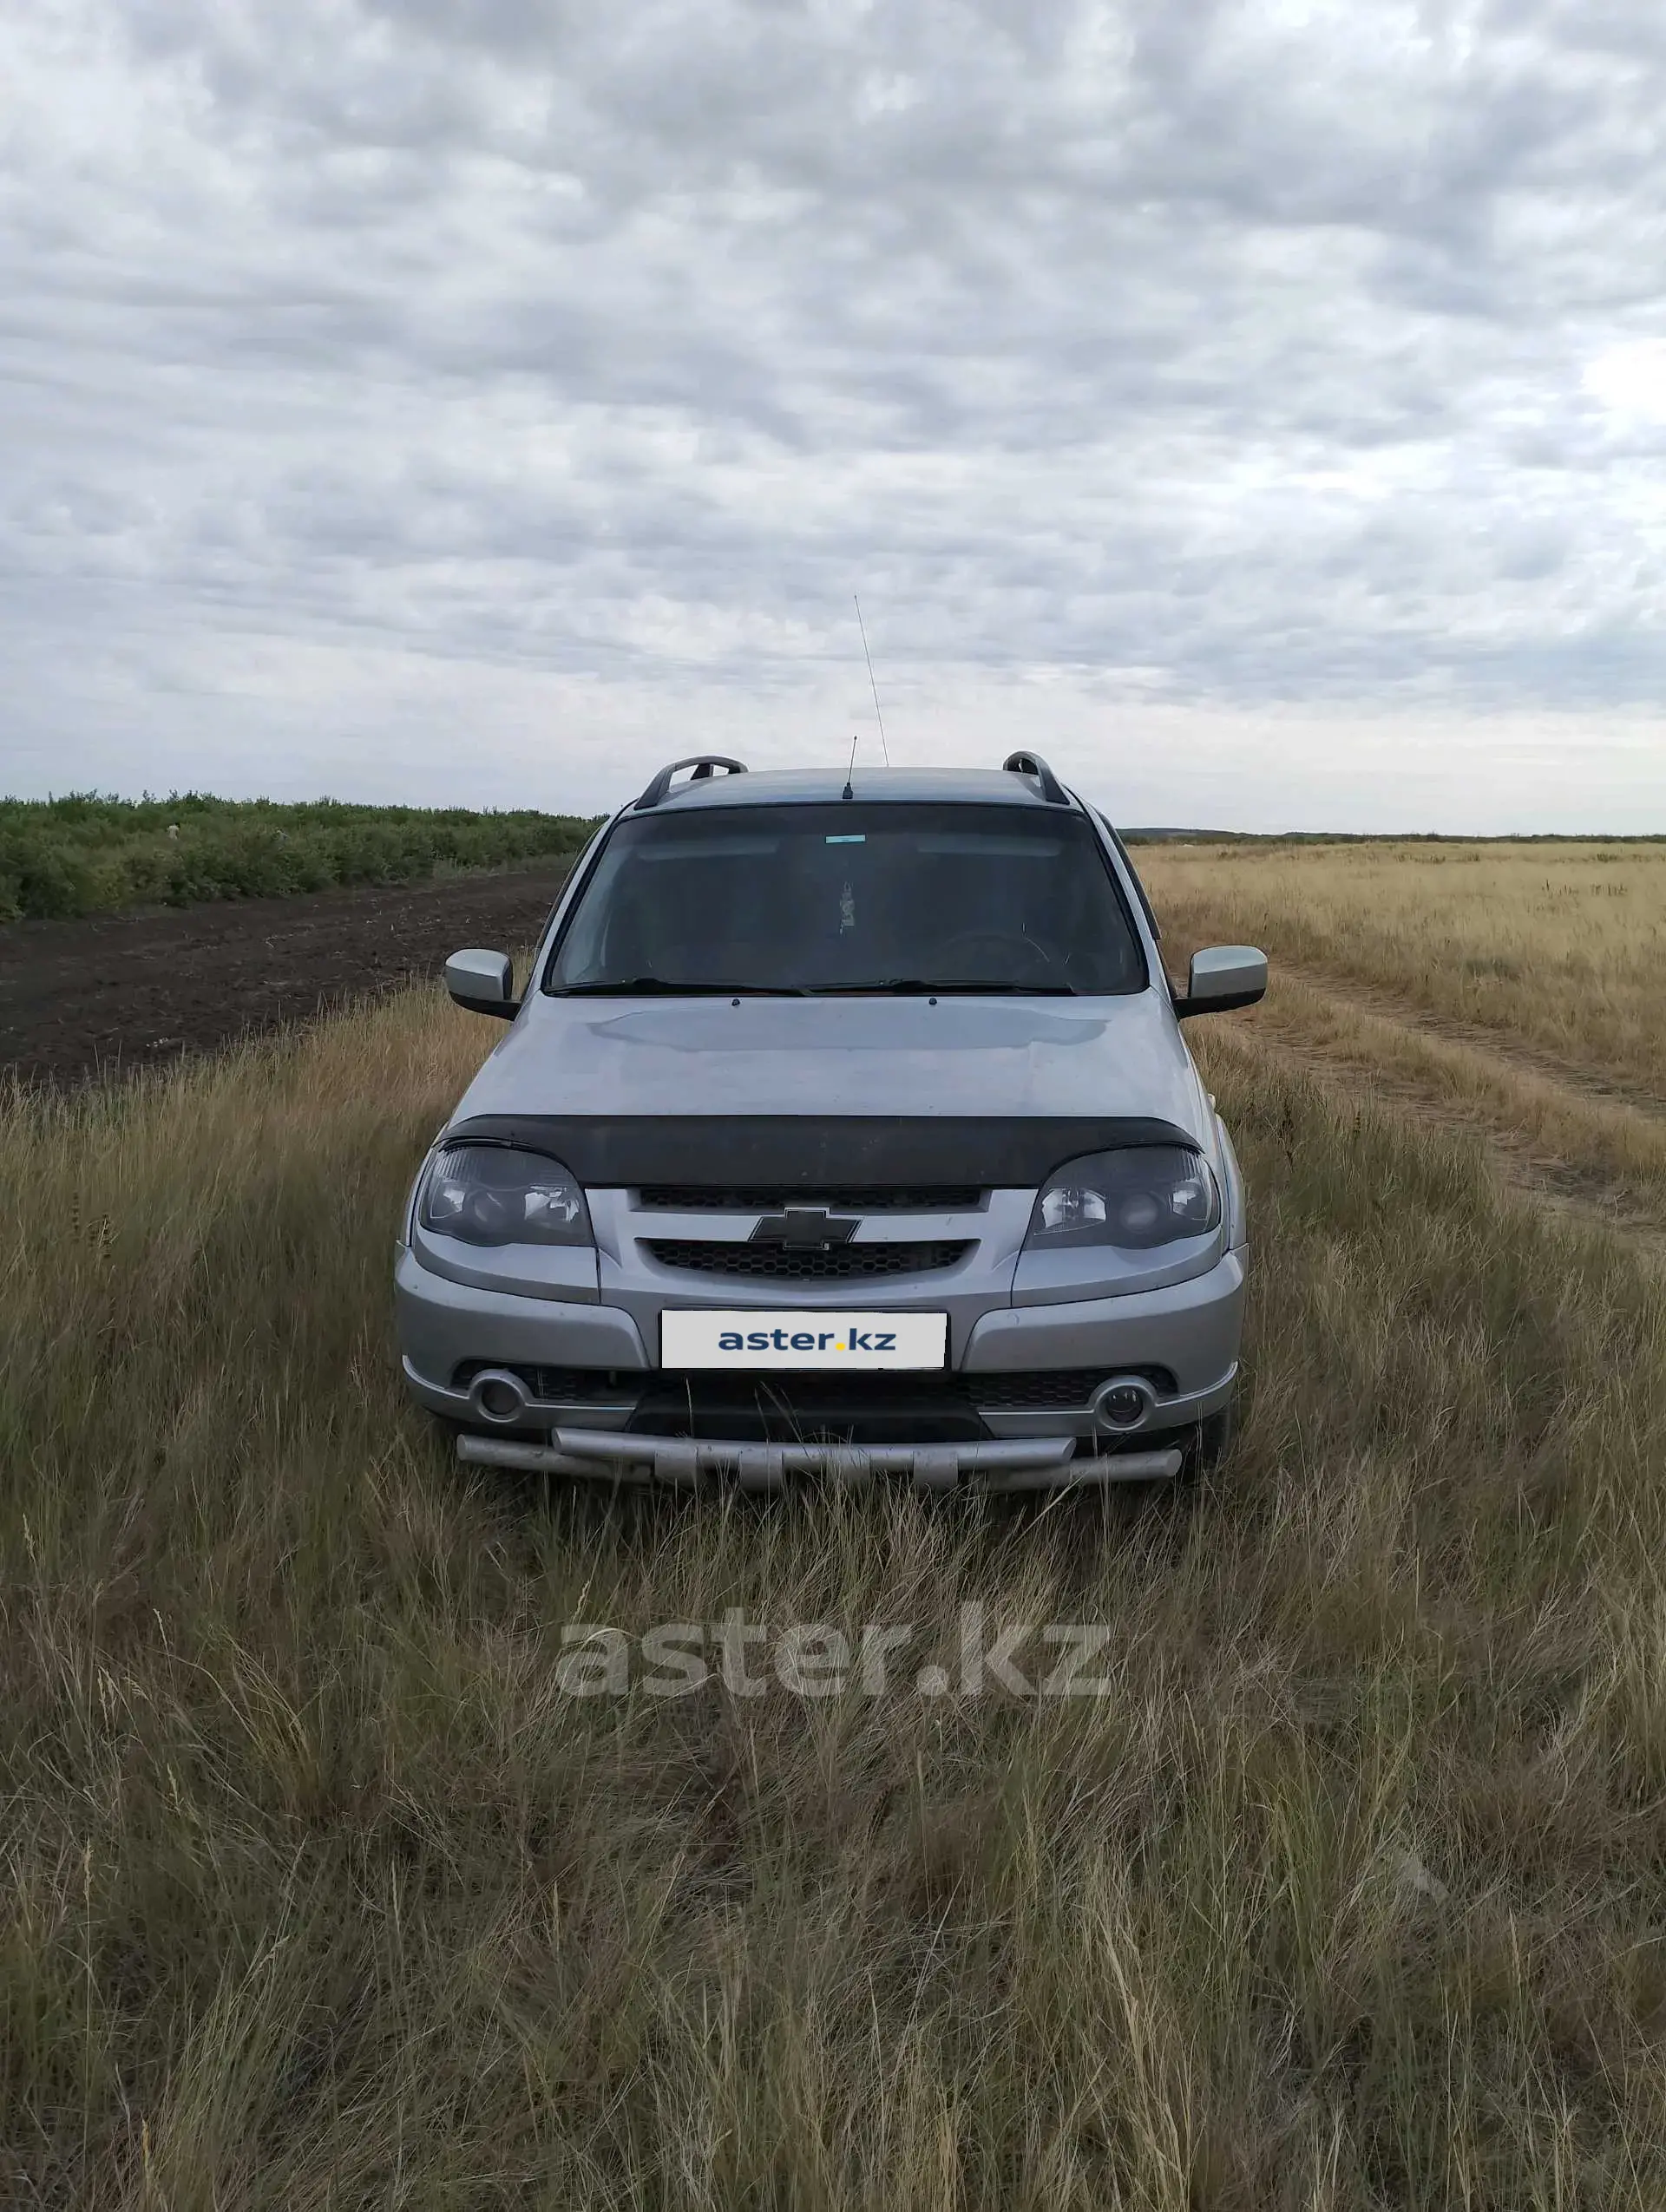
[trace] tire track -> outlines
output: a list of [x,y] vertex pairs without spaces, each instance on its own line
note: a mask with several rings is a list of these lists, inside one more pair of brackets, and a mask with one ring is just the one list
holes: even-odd
[[1276,955],[1271,965],[1276,995],[1277,980],[1283,976],[1354,1012],[1453,1044],[1526,1073],[1579,1099],[1621,1108],[1666,1127],[1666,1096],[1611,1070],[1597,1070],[1569,1060],[1518,1035],[1429,1009],[1387,987]]
[[[1577,1159],[1534,1142],[1528,1130],[1511,1124],[1478,1096],[1459,1099],[1407,1065],[1305,1031],[1295,1001],[1269,999],[1265,1011],[1237,1031],[1232,1048],[1266,1055],[1307,1074],[1341,1097],[1357,1097],[1362,1088],[1386,1109],[1425,1127],[1481,1139],[1502,1181],[1518,1196],[1546,1213],[1584,1229],[1597,1228],[1617,1236],[1640,1255],[1666,1265],[1666,1187],[1592,1158]],[[1637,1110],[1608,1093],[1561,1082],[1524,1060],[1518,1067],[1541,1083],[1552,1083],[1585,1111],[1609,1116]],[[1415,1021],[1393,1018],[1343,1001],[1354,1018],[1390,1026],[1413,1045],[1424,1041]],[[1480,1050],[1448,1032],[1435,1032],[1435,1042]],[[1329,996],[1328,988],[1301,979],[1321,999]],[[1508,1070],[1514,1056],[1488,1054]]]

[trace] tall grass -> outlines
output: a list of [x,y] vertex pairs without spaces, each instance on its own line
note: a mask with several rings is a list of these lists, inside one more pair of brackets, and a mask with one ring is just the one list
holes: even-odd
[[1274,954],[1386,991],[1420,1008],[1540,1049],[1574,1068],[1630,1078],[1666,1095],[1666,1035],[1660,978],[1666,957],[1666,840],[1538,845],[1512,841],[1427,845],[1414,841],[1347,845],[1145,845],[1138,860],[1160,912],[1172,906],[1196,941],[1234,938],[1263,944]]
[[0,799],[0,919],[69,917],[150,901],[178,906],[234,898],[313,891],[338,885],[403,883],[449,868],[482,868],[580,849],[594,824],[575,818],[528,810],[489,813],[353,805],[327,801],[297,805],[222,800],[194,793],[134,802],[81,794],[41,802]]
[[[0,1736],[6,1882],[0,1905],[0,2202],[58,2207],[1655,2207],[1666,2199],[1666,1298],[1620,1247],[1544,1224],[1501,1194],[1478,1147],[1337,1103],[1219,1030],[1207,1070],[1237,1134],[1256,1203],[1252,1409],[1238,1450],[1191,1491],[992,1512],[893,1495],[666,1503],[464,1479],[398,1391],[387,1320],[391,1230],[405,1179],[483,1042],[476,1025],[419,992],[220,1063],[0,1115],[0,1178],[10,1196],[0,1297]],[[920,1659],[952,1654],[963,1600],[1001,1620],[1103,1622],[1114,1694],[1080,1701],[923,1694],[908,1668],[882,1697],[575,1697],[561,1685],[561,1624],[751,1620],[912,1623]]]

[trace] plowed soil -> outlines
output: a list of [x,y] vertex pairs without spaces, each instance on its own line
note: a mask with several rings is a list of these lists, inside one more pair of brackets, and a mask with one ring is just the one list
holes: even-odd
[[336,1004],[438,972],[449,952],[472,943],[519,951],[535,938],[570,866],[566,858],[504,874],[457,875],[413,886],[329,891],[310,895],[100,916],[69,922],[20,922],[0,927],[0,1070],[53,1084],[116,1076],[314,1015]]

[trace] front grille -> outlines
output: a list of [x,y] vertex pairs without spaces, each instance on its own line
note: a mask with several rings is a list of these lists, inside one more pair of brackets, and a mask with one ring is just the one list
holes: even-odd
[[538,1400],[592,1404],[613,1401],[628,1404],[639,1395],[644,1377],[640,1371],[601,1371],[475,1359],[458,1364],[453,1373],[452,1388],[465,1390],[477,1373],[490,1367],[515,1374]]
[[[1107,1370],[1102,1366],[1090,1369],[970,1374],[965,1378],[974,1403],[981,1410],[996,1412],[1085,1409],[1099,1384],[1106,1378]],[[1118,1373],[1139,1372],[1160,1396],[1172,1396],[1177,1388],[1172,1373],[1164,1369],[1150,1367],[1138,1370],[1118,1369]]]
[[952,1267],[974,1248],[970,1241],[950,1240],[914,1242],[809,1246],[768,1240],[724,1242],[687,1239],[648,1240],[645,1247],[661,1266],[688,1272],[752,1279],[797,1281],[862,1280],[935,1272]]
[[[1070,1410],[1083,1408],[1105,1371],[1097,1369],[994,1376],[930,1371],[843,1374],[824,1371],[771,1374],[701,1371],[680,1375],[658,1371],[649,1376],[627,1426],[632,1433],[780,1443],[895,1443],[975,1442],[991,1436],[983,1415],[1023,1409]],[[1142,1371],[1157,1388],[1173,1382],[1160,1368]],[[1113,1448],[1109,1437],[1099,1448]]]
[[738,1214],[781,1212],[788,1207],[824,1207],[841,1214],[912,1211],[953,1212],[974,1210],[981,1206],[983,1193],[977,1186],[816,1188],[813,1192],[777,1186],[708,1188],[684,1186],[646,1186],[637,1191],[637,1202],[643,1210],[731,1212]]
[[749,1442],[885,1443],[977,1442],[987,1435],[957,1375],[870,1372],[854,1377],[816,1371],[765,1376],[715,1372],[654,1376],[627,1425],[632,1433]]

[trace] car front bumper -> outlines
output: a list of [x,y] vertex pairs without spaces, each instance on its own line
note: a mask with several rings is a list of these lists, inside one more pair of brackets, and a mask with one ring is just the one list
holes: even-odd
[[[1158,1289],[1074,1302],[991,1306],[970,1326],[954,1375],[975,1395],[975,1434],[921,1435],[918,1417],[895,1440],[868,1431],[860,1443],[638,1433],[633,1424],[643,1388],[664,1381],[633,1314],[619,1306],[524,1296],[459,1283],[427,1269],[408,1246],[399,1249],[395,1293],[406,1382],[417,1400],[464,1429],[459,1451],[469,1460],[618,1480],[681,1482],[725,1472],[749,1487],[774,1487],[797,1473],[820,1473],[836,1479],[905,1474],[921,1487],[1029,1488],[1088,1480],[1146,1479],[1178,1471],[1183,1439],[1230,1404],[1236,1383],[1245,1280],[1245,1250],[1230,1250],[1205,1273]],[[1139,1417],[1112,1421],[1092,1390],[1083,1387],[1079,1403],[1059,1402],[1059,1393],[1001,1388],[1065,1371],[1085,1377],[1143,1378]],[[482,1402],[484,1377],[505,1378],[496,1416]]]

